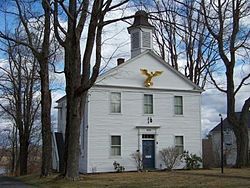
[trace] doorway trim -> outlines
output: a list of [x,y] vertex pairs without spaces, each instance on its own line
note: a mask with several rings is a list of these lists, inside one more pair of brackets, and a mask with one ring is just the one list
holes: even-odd
[[[144,139],[147,140],[154,140],[154,167],[157,168],[157,160],[156,155],[158,151],[158,130],[160,127],[160,125],[151,124],[148,124],[144,125],[137,125],[136,128],[138,131],[138,150],[143,156],[143,143],[142,143]],[[154,138],[143,138],[143,135],[154,135]]]

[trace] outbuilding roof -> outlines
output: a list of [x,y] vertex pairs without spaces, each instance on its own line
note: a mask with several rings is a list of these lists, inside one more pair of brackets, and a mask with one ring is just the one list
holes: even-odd
[[[226,117],[223,121],[223,130],[230,129],[232,129],[232,127],[229,123],[227,118]],[[210,132],[210,133],[214,132],[217,132],[221,130],[221,123],[218,123]],[[248,127],[250,130],[250,112],[248,112]],[[241,112],[236,112],[237,119],[238,117],[239,119]]]

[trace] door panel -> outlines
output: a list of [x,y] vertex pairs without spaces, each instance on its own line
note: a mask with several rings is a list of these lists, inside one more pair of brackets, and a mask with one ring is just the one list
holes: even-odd
[[154,169],[155,167],[155,141],[153,140],[144,140],[142,141],[143,145],[143,165],[144,169]]

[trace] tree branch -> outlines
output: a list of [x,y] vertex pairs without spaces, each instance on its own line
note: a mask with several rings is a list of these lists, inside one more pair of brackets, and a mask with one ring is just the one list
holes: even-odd
[[238,94],[237,93],[240,89],[244,83],[249,77],[250,79],[250,73],[242,79],[240,84],[239,84],[237,88],[234,92],[234,95]]

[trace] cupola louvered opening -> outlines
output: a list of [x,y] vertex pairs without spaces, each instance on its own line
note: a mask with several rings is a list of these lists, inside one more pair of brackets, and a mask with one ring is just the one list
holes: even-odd
[[139,32],[134,32],[136,33],[132,33],[131,38],[132,42],[131,43],[132,47],[131,45],[132,49],[140,48],[139,47]]
[[142,35],[143,47],[148,48],[150,48],[151,43],[150,36],[150,32],[142,32]]

